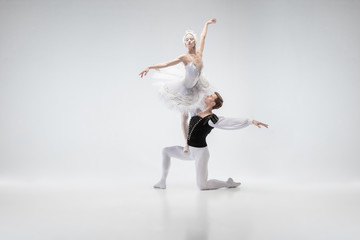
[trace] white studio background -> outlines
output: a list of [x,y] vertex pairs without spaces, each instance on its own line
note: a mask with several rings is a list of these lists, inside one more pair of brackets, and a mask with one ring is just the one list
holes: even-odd
[[[210,177],[226,177],[268,179],[291,182],[316,182],[359,181],[360,135],[359,87],[360,59],[360,1],[319,0],[289,1],[176,1],[24,0],[0,0],[0,178],[4,181],[91,181],[96,182],[109,181],[129,184],[136,182],[152,185],[160,175],[162,146],[183,144],[179,114],[166,108],[157,98],[149,76],[141,80],[138,75],[146,66],[170,60],[186,52],[181,40],[186,29],[193,29],[199,36],[205,22],[211,18],[217,18],[218,23],[209,26],[204,53],[204,72],[209,80],[224,97],[224,107],[215,113],[230,117],[249,117],[268,123],[270,129],[258,129],[253,126],[237,131],[214,130],[208,139],[211,154]],[[173,176],[195,183],[193,165],[174,161]]]

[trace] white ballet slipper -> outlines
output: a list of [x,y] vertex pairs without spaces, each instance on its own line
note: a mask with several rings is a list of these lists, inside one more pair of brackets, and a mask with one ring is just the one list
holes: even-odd
[[161,189],[166,189],[166,183],[162,181],[159,182],[153,186],[154,188]]
[[239,182],[234,182],[232,178],[230,178],[227,180],[228,186],[226,187],[231,188],[235,188],[239,186],[240,186],[241,183]]

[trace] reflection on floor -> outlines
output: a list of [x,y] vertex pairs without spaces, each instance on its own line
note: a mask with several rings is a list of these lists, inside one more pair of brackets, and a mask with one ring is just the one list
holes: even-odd
[[2,181],[0,185],[0,239],[5,240],[21,239],[32,240],[80,239],[93,240],[121,239],[192,240],[212,240],[251,239],[267,240],[322,239],[326,240],[337,239],[360,239],[360,184],[346,184],[334,186],[271,186],[257,182],[250,182],[237,189],[222,189],[214,191],[199,191],[193,186],[173,186],[165,190],[156,190],[148,186],[129,186],[123,187],[118,185],[96,186],[66,186],[46,184],[16,184]]

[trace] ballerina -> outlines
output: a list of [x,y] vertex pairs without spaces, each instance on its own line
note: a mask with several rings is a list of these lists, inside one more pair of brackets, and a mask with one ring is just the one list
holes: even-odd
[[189,147],[187,143],[188,123],[189,114],[194,115],[195,114],[205,107],[203,99],[210,93],[210,85],[202,73],[203,64],[202,59],[203,49],[204,51],[205,38],[207,34],[208,25],[216,23],[216,19],[211,19],[206,22],[201,34],[199,48],[197,51],[196,46],[197,42],[196,35],[191,31],[187,31],[183,39],[183,41],[188,50],[186,54],[181,55],[173,60],[159,64],[148,66],[139,74],[141,78],[147,75],[150,69],[154,69],[158,70],[161,68],[166,68],[178,64],[181,62],[185,65],[185,71],[183,75],[169,71],[166,73],[158,72],[152,77],[156,78],[169,80],[175,77],[175,81],[168,81],[160,83],[159,93],[168,105],[180,111],[182,115],[182,119],[181,123],[185,141],[185,145],[183,149],[184,152],[188,152]]

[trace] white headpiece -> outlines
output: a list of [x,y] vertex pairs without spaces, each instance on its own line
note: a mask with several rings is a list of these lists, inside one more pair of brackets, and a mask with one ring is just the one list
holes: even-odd
[[187,30],[185,33],[184,37],[183,38],[183,42],[185,45],[185,39],[186,35],[190,34],[193,35],[195,42],[196,45],[197,41],[196,34],[191,30]]

